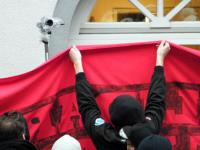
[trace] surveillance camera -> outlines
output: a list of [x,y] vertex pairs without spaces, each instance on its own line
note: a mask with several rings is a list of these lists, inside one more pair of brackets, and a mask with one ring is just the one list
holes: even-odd
[[48,26],[53,26],[60,25],[64,25],[64,21],[63,23],[62,19],[58,18],[49,18],[43,17],[41,21],[43,21],[44,24]]
[[55,21],[51,19],[47,19],[49,20],[46,20],[45,25],[52,26],[53,26],[54,22]]
[[62,19],[58,18],[44,17],[42,17],[40,22],[38,24],[37,22],[37,27],[40,29],[41,33],[46,34],[51,34],[51,33],[53,29],[62,25],[64,25],[64,21]]

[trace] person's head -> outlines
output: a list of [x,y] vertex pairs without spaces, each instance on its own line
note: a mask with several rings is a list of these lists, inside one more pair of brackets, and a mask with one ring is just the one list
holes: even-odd
[[117,128],[121,128],[121,127],[129,125],[133,125],[137,123],[143,122],[145,117],[144,115],[144,111],[141,105],[137,99],[131,96],[127,95],[123,95],[116,97],[110,105],[109,108],[110,117],[111,121]]
[[26,121],[22,114],[18,112],[14,111],[10,112],[7,112],[0,116],[0,140],[29,140],[30,137],[29,132],[28,126]]
[[52,150],[81,150],[81,147],[79,142],[74,138],[68,135],[64,135],[55,142],[52,147]]
[[120,129],[119,133],[120,137],[123,137],[121,138],[126,139],[127,145],[127,149],[128,150],[130,150],[130,148],[128,149],[128,147],[131,147],[131,146],[137,148],[140,143],[147,137],[151,135],[152,135],[152,127],[148,124],[144,122],[145,123],[136,123],[135,125],[131,126],[126,126],[121,129]]
[[157,135],[151,135],[142,140],[137,149],[138,150],[158,150],[162,149],[163,150],[172,150],[172,146],[170,142],[165,138],[161,136]]
[[[161,136],[157,135],[150,135],[143,139],[137,148],[137,150],[161,150],[159,149],[166,150],[172,150],[172,146],[170,142],[165,138]],[[127,150],[134,150],[136,149],[134,145],[133,145],[131,141],[127,140]]]

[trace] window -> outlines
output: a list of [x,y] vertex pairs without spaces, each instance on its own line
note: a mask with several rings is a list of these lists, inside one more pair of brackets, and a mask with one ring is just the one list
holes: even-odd
[[[200,0],[191,0],[186,6],[175,15],[172,19],[172,21],[200,21]],[[180,3],[180,2],[176,0],[177,1],[172,0],[168,0],[165,4],[165,15],[168,15],[166,14],[174,8],[172,7],[174,7]]]
[[[153,16],[163,17],[163,15],[167,17],[168,20],[175,21],[199,21],[200,19],[200,0],[157,0],[129,0],[131,1],[125,0],[109,0],[109,2],[106,0],[97,0],[97,1],[90,16],[88,21],[91,22],[148,22],[148,19],[155,19]],[[145,20],[145,16],[147,16],[146,18]]]
[[[97,0],[97,1],[89,18],[89,22],[144,22],[148,20],[146,18],[145,20],[145,15],[140,12],[132,3],[127,0],[109,0],[109,4],[107,0]],[[155,0],[142,0],[146,3],[144,4],[153,11],[154,14],[156,9],[156,7]]]
[[[74,16],[74,21],[71,28],[72,33],[70,35],[70,43],[89,44],[100,44],[121,43],[125,43],[145,41],[149,41],[165,39],[173,42],[178,44],[191,45],[200,45],[200,0],[108,0],[87,0],[85,1],[81,1],[78,10]],[[84,7],[87,11],[87,13],[83,12],[83,10],[79,10]]]

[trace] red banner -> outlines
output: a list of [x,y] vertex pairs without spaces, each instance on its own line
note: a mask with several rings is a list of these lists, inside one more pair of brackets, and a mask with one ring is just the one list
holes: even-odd
[[[22,112],[27,119],[30,128],[31,140],[39,149],[44,150],[50,149],[53,142],[64,134],[69,134],[76,138],[80,141],[83,150],[93,150],[95,149],[82,124],[77,105],[74,88],[75,80],[75,75],[73,66],[67,55],[68,49],[34,70],[18,76],[0,79],[0,114],[12,110],[18,110]],[[120,94],[129,94],[137,97],[145,107],[147,93],[156,59],[156,45],[159,42],[147,42],[145,43],[126,44],[95,46],[78,46],[83,56],[83,65],[87,78],[94,88],[98,104],[106,121],[109,121],[108,107],[114,97]],[[166,96],[167,110],[161,134],[168,138],[172,142],[174,150],[200,150],[200,76],[200,51],[195,50],[188,48],[171,44],[171,52],[167,57],[164,65],[168,91]]]

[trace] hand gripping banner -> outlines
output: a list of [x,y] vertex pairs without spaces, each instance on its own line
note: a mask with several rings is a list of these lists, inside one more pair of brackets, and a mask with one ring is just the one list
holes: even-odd
[[[65,133],[71,135],[80,141],[83,150],[93,150],[95,149],[82,124],[81,117],[78,111],[74,88],[75,80],[75,73],[72,64],[69,59],[68,54],[69,49],[63,52],[39,67],[29,72],[17,76],[0,79],[0,112],[1,114],[7,111],[16,110],[22,112],[27,119],[31,135],[31,141],[41,150],[50,150],[53,142]],[[145,43],[124,44],[93,46],[77,46],[81,51],[83,59],[83,65],[87,78],[94,89],[96,95],[96,99],[99,106],[106,121],[109,121],[108,107],[115,96],[122,94],[129,94],[138,98],[143,106],[145,106],[147,94],[156,59],[156,45],[160,42],[147,42]],[[171,50],[165,61],[164,69],[167,82],[167,87],[168,91],[166,96],[167,110],[162,129],[160,134],[168,138],[172,143],[174,150],[200,150],[200,59],[200,51],[195,50],[173,44],[171,44]]]

